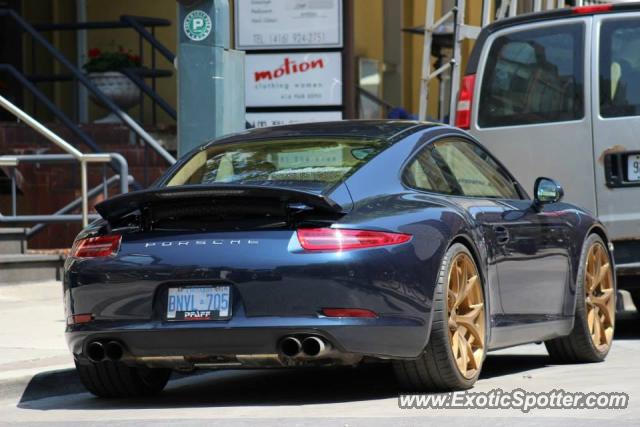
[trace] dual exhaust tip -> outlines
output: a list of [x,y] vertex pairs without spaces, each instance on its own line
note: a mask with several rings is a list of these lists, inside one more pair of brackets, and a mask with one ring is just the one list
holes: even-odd
[[105,360],[116,361],[121,360],[125,352],[122,344],[117,341],[109,341],[105,343],[98,341],[91,341],[86,348],[86,357],[92,362],[97,363]]
[[320,357],[325,355],[331,351],[331,344],[323,339],[323,338],[315,336],[309,336],[301,339],[291,336],[286,336],[280,343],[280,350],[283,355],[290,358],[302,356],[313,357]]

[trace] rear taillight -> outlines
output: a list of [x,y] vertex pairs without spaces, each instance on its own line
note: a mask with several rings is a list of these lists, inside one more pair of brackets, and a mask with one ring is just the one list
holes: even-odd
[[471,122],[471,113],[475,83],[475,75],[466,75],[462,81],[462,85],[459,96],[457,106],[455,120],[455,125],[460,128],[469,130]]
[[584,6],[580,6],[572,8],[572,12],[575,14],[590,14],[608,12],[613,9],[613,4],[604,4]]
[[297,229],[297,234],[300,245],[306,250],[335,251],[368,248],[400,244],[409,241],[412,235],[398,233],[382,232],[378,231],[322,228]]
[[104,257],[114,255],[118,252],[121,240],[121,235],[104,235],[106,236],[92,237],[83,239],[76,242],[72,250],[72,256],[78,258],[89,258]]

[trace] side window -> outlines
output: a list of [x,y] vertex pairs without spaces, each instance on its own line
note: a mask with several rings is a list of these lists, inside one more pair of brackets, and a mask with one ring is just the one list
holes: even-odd
[[584,115],[584,27],[582,23],[577,23],[515,32],[496,38],[491,47],[487,59],[481,88],[478,121],[479,127],[494,127],[564,121],[581,119]]
[[412,162],[405,169],[402,177],[404,182],[409,186],[416,189],[445,194],[461,194],[460,190],[451,184],[455,182],[450,172],[442,162],[434,158],[432,145],[430,144],[419,152]]
[[490,155],[477,145],[461,140],[450,139],[437,141],[432,144],[434,148],[434,154],[441,158],[447,166],[461,190],[463,195],[468,196],[513,199],[520,199],[520,195],[510,177],[503,169]]
[[640,115],[640,19],[609,19],[602,22],[600,34],[599,78],[600,94],[600,113],[602,117],[619,117]]

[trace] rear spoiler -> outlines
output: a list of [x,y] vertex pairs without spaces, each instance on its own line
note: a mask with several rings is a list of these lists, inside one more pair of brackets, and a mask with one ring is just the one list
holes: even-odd
[[231,200],[246,199],[247,203],[254,203],[261,199],[266,199],[270,201],[279,201],[286,204],[301,204],[322,211],[330,213],[346,213],[344,208],[331,199],[322,194],[302,190],[279,187],[247,185],[219,184],[212,185],[191,185],[142,190],[119,195],[102,202],[95,206],[98,213],[110,223],[134,211],[151,206],[155,203],[179,203],[186,200],[193,201],[199,199],[227,199]]

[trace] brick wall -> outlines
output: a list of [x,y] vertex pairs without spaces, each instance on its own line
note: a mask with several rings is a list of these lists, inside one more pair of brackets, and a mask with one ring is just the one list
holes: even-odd
[[[59,209],[80,195],[80,168],[78,164],[66,163],[64,164],[22,165],[17,169],[23,177],[18,199],[18,214],[49,214]],[[125,126],[110,124],[88,124],[81,127],[105,152],[116,152],[122,154],[128,161],[130,174],[144,186],[151,184],[169,165],[153,151],[131,141],[130,132]],[[0,155],[25,154],[39,153],[43,154],[64,153],[25,125],[2,122],[0,126]],[[29,249],[65,248],[69,246],[80,229],[80,224],[51,224],[29,241]],[[63,126],[56,124],[48,124],[49,128],[83,152],[90,153],[90,149],[81,142]],[[99,165],[89,166],[89,188],[99,185],[103,178],[103,167]],[[5,215],[10,214],[11,205],[10,194],[0,193],[0,213]],[[109,195],[117,194],[117,184],[110,188]],[[93,205],[101,200],[100,195],[89,204],[93,212]],[[107,166],[107,177],[113,176],[113,171]],[[149,165],[146,178],[144,170],[145,161]]]

